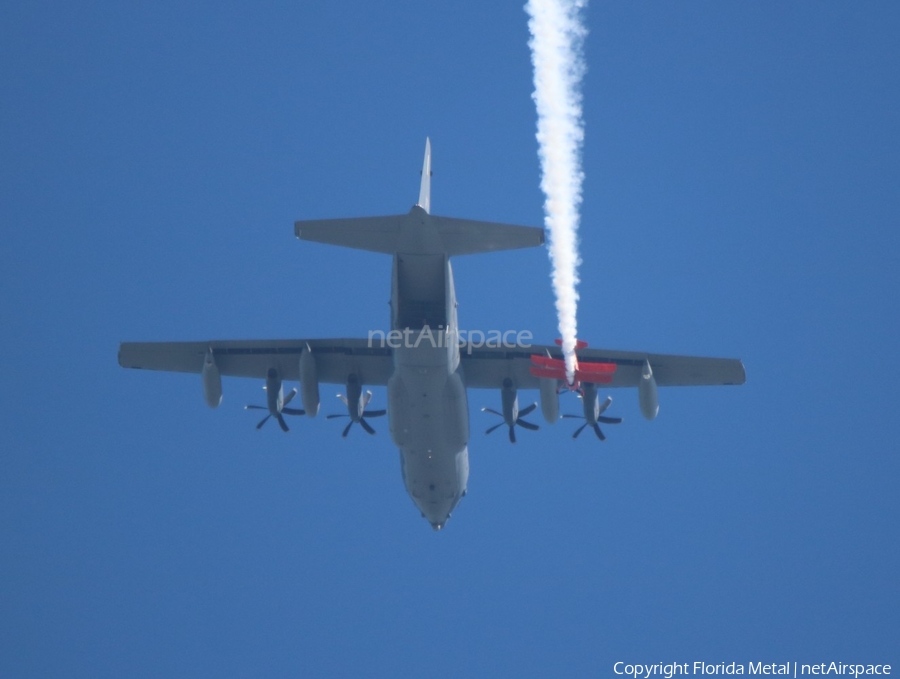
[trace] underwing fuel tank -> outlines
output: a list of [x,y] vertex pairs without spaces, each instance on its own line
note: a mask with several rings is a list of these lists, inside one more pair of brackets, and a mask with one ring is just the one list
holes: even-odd
[[658,400],[658,391],[657,386],[649,361],[645,360],[638,388],[640,409],[645,419],[652,420],[656,418],[659,409]]
[[303,407],[308,417],[315,417],[319,411],[320,401],[316,363],[309,344],[307,344],[301,354],[299,365],[299,371],[301,386],[301,396]]
[[542,414],[546,422],[553,425],[559,418],[559,407],[558,380],[549,378],[540,378],[540,397]]
[[205,402],[212,408],[216,408],[220,405],[223,396],[222,391],[222,387],[221,376],[214,360],[212,349],[210,347],[205,356],[202,371],[202,378]]

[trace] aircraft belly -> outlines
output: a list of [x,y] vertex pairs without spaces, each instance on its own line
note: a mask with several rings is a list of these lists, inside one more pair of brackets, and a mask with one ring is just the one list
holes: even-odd
[[468,408],[465,387],[458,373],[447,374],[444,368],[403,367],[399,366],[387,384],[389,426],[393,440],[398,447],[454,453],[458,452],[467,444],[469,435]]
[[398,365],[388,384],[388,406],[389,424],[393,440],[400,450],[404,484],[415,504],[436,529],[441,528],[465,491],[468,477],[468,461],[467,444],[469,432],[468,408],[465,388],[458,372],[447,374],[446,366],[432,367]]

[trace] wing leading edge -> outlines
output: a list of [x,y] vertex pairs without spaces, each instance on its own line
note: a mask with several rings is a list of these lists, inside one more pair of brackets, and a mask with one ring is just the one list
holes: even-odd
[[282,379],[299,380],[299,358],[305,347],[309,345],[316,360],[318,382],[334,384],[345,384],[349,374],[356,374],[362,383],[375,386],[386,386],[393,368],[390,348],[372,347],[366,339],[294,339],[290,340],[264,340],[189,342],[125,342],[120,345],[118,359],[120,366],[127,368],[201,374],[206,353],[211,349],[220,375],[265,379],[269,368],[277,369]]
[[[657,385],[662,386],[707,386],[744,384],[746,377],[744,367],[739,359],[701,357],[595,349],[581,349],[577,353],[580,364],[591,363],[615,364],[616,368],[611,380],[604,387],[638,387],[644,362],[649,360]],[[537,389],[540,385],[539,378],[531,374],[531,355],[550,356],[555,359],[563,359],[559,346],[534,345],[529,348],[477,347],[467,345],[461,348],[461,359],[467,388],[498,388],[505,378],[512,378],[520,389]]]
[[[121,343],[118,360],[121,367],[170,372],[201,373],[205,355],[210,348],[222,376],[247,377],[264,379],[269,368],[276,368],[284,379],[299,380],[299,358],[305,346],[309,344],[316,361],[319,382],[344,385],[350,373],[358,375],[363,383],[375,386],[385,386],[393,370],[391,349],[364,339],[292,339],[288,340],[255,340],[237,341]],[[638,387],[644,360],[649,361],[658,386],[695,386],[740,385],[746,381],[744,366],[739,359],[701,357],[594,349],[578,350],[579,361],[586,363],[613,363],[617,368],[607,387]],[[460,347],[462,366],[468,388],[497,388],[506,377],[513,378],[520,389],[539,389],[539,379],[531,374],[531,356],[536,354],[561,359],[562,354],[558,346],[534,345],[529,348],[479,347],[467,344]]]

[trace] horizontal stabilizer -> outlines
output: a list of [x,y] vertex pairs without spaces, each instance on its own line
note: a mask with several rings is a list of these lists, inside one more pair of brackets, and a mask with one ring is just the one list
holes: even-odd
[[540,228],[436,216],[432,218],[448,255],[474,254],[540,246],[544,243],[544,230]]
[[340,219],[308,220],[295,222],[295,234],[298,239],[376,252],[391,254],[395,252],[399,239],[402,222],[406,219],[407,215]]
[[450,256],[533,247],[544,244],[544,232],[542,228],[512,225],[429,215],[422,207],[416,206],[406,215],[299,221],[295,222],[295,235],[299,239],[388,254],[400,253],[417,254],[445,254]]

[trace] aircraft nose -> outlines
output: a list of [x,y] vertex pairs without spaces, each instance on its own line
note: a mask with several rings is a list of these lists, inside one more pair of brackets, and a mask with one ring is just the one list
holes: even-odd
[[439,507],[429,506],[424,506],[419,508],[421,509],[423,518],[425,518],[435,531],[439,531],[445,526],[451,515],[450,513],[452,509],[450,506]]
[[443,529],[450,518],[456,503],[448,498],[439,502],[429,501],[418,503],[422,516],[431,526],[434,531],[439,531]]
[[464,463],[461,471],[456,459],[449,456],[423,455],[410,454],[403,457],[403,479],[409,494],[422,516],[436,532],[443,529],[461,498],[465,493],[465,486],[468,470]]

